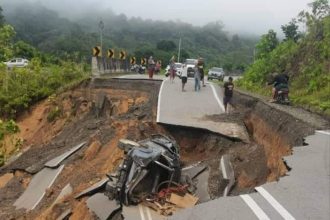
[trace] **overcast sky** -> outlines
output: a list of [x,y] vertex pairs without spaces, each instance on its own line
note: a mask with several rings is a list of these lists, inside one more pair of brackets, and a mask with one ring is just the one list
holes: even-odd
[[301,11],[307,9],[307,4],[314,0],[38,0],[43,3],[51,5],[53,9],[73,10],[72,12],[74,15],[77,11],[89,9],[111,9],[118,14],[123,13],[129,17],[140,17],[145,19],[162,20],[179,20],[196,25],[203,25],[209,22],[220,20],[225,24],[225,29],[232,31],[247,32],[259,34],[265,33],[270,29],[280,30],[280,26],[287,23]]

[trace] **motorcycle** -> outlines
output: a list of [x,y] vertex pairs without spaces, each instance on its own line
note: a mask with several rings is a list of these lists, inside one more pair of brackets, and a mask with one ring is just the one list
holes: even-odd
[[287,87],[282,87],[284,88],[280,88],[276,93],[275,103],[287,105],[290,105],[289,94],[289,88]]

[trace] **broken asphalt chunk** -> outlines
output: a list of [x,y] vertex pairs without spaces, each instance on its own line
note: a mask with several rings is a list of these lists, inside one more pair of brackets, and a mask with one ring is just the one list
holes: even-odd
[[65,220],[70,218],[68,217],[72,214],[72,210],[70,209],[68,209],[64,211],[56,220]]
[[56,169],[45,168],[35,175],[33,177],[28,187],[22,195],[15,201],[14,206],[16,206],[16,209],[24,208],[28,210],[33,210],[39,203],[42,199],[46,192],[46,189],[50,188],[55,181],[58,175],[60,174],[64,167],[64,165],[63,165]]
[[77,151],[86,144],[86,142],[82,142],[84,143],[79,144],[63,154],[49,161],[45,164],[45,167],[54,168],[58,167],[62,161],[69,157],[70,156]]
[[81,197],[88,195],[90,195],[100,190],[105,187],[106,183],[110,180],[107,178],[105,178],[98,182],[93,185],[77,195],[76,197],[75,195],[75,199],[79,199]]
[[66,185],[62,190],[59,195],[54,202],[53,205],[57,203],[61,200],[66,196],[72,193],[73,191],[71,184],[70,183]]
[[88,207],[100,220],[104,220],[111,219],[121,208],[120,204],[117,201],[113,200],[109,200],[109,198],[102,193],[97,193],[89,198],[86,202]]
[[226,197],[229,193],[231,189],[235,182],[235,179],[234,170],[231,163],[230,159],[230,155],[226,154],[227,155],[223,155],[220,161],[220,169],[222,172],[224,180],[225,179],[229,181],[229,182],[224,191],[223,195]]
[[186,175],[190,177],[192,179],[193,179],[199,175],[207,169],[207,166],[203,165],[199,163],[195,164],[194,164],[190,166],[183,168],[182,169],[182,175]]

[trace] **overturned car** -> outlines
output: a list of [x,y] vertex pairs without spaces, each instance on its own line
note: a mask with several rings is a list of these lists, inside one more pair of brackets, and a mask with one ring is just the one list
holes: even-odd
[[175,141],[163,135],[153,135],[151,138],[136,142],[124,139],[120,140],[118,147],[125,151],[125,159],[116,171],[116,172],[108,175],[110,181],[107,182],[106,189],[106,194],[110,199],[114,199],[125,205],[129,205],[136,204],[143,200],[147,200],[154,195],[158,193],[161,189],[170,187],[173,184],[179,182],[181,173],[180,163],[179,148]]

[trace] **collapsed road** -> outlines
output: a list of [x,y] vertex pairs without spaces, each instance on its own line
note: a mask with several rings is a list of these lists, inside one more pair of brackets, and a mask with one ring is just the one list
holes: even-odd
[[[158,80],[118,79],[95,79],[91,82],[87,81],[69,91],[60,94],[52,101],[47,100],[34,107],[28,115],[23,115],[19,122],[21,129],[20,135],[24,138],[24,152],[19,158],[0,169],[0,183],[5,176],[6,183],[0,185],[0,219],[18,218],[35,219],[84,219],[107,218],[144,219],[162,219],[168,214],[174,219],[212,219],[219,216],[240,219],[239,213],[247,219],[254,219],[271,215],[264,211],[255,213],[247,204],[262,203],[256,199],[244,194],[257,191],[265,192],[257,186],[277,180],[291,172],[288,164],[283,161],[284,157],[292,154],[292,146],[303,145],[303,137],[313,133],[315,128],[324,129],[329,125],[320,119],[318,124],[311,125],[280,111],[273,107],[243,94],[235,94],[238,111],[225,116],[214,113],[199,115],[197,121],[204,120],[215,124],[228,123],[245,130],[243,136],[233,136],[202,127],[170,123],[158,124],[160,107],[158,95],[169,95],[161,89],[163,82]],[[139,169],[142,174],[156,172],[152,179],[140,174],[138,183],[150,186],[145,189],[136,186],[139,192],[148,196],[135,196],[132,203],[129,191],[125,192],[124,187],[137,171],[129,175],[128,170],[121,175],[115,174],[125,161],[133,161],[128,155],[136,155],[133,150],[146,140],[151,141],[154,134],[164,135],[177,144],[181,177],[188,173],[189,178],[176,179],[170,174],[158,178],[157,171],[167,169],[165,173],[176,169],[163,161],[153,160],[150,170],[137,166],[133,170]],[[31,206],[22,206],[20,201],[28,191],[36,196]],[[61,108],[61,116],[50,122],[46,120],[50,110],[55,107]],[[168,201],[156,204],[154,196],[163,190],[167,193]],[[138,151],[140,156],[154,152],[144,145]],[[46,181],[43,188],[34,185],[42,175]],[[180,186],[166,185],[158,188],[159,183],[164,181],[175,182]],[[123,194],[114,194],[114,186],[121,186]],[[204,97],[214,99],[214,90],[207,85],[212,96]],[[321,217],[328,215],[328,211],[317,212]],[[124,182],[118,181],[118,177],[125,174]],[[134,143],[132,148],[125,148],[129,143]],[[166,192],[167,187],[174,188],[171,192]],[[324,205],[330,204],[325,198]],[[134,161],[140,161],[139,156]],[[243,211],[237,212],[238,207]]]

